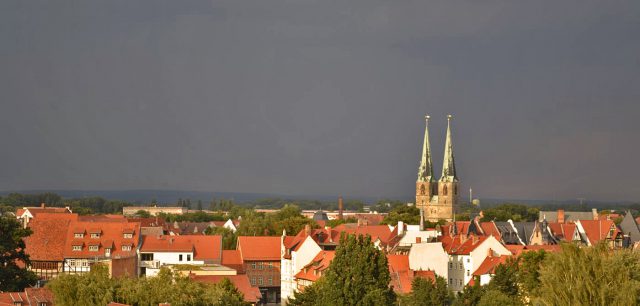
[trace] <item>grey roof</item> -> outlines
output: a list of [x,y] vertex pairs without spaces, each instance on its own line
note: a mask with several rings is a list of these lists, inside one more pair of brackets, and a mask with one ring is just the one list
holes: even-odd
[[530,239],[532,235],[535,228],[535,222],[513,222],[514,226],[517,231],[518,236],[520,237],[521,241],[525,243],[525,245],[529,245],[530,243]]
[[434,177],[429,140],[428,122],[429,116],[425,116],[426,124],[424,137],[423,148],[418,174],[418,182],[434,182],[433,176]]
[[454,158],[452,141],[450,123],[452,116],[448,114],[447,130],[445,144],[444,158],[441,179],[440,177],[440,181],[445,182],[453,182],[458,181],[456,171]]
[[316,211],[314,214],[312,219],[315,221],[319,221],[322,220],[326,221],[329,220],[326,212],[322,211]]
[[621,230],[625,236],[629,237],[629,242],[632,246],[635,242],[640,241],[640,230],[637,223],[629,211],[628,211],[619,226]]
[[[586,212],[582,212],[564,211],[565,218],[565,222],[572,221],[574,222],[578,220],[594,220],[593,213],[592,211]],[[539,211],[539,219],[538,221],[542,222],[546,217],[547,222],[557,222],[557,217],[558,211]]]
[[506,244],[514,245],[515,244],[521,244],[516,231],[514,227],[508,222],[494,222],[499,231],[503,241]]

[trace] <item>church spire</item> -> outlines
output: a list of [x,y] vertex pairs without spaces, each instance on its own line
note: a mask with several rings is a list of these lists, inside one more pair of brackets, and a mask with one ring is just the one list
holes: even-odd
[[421,160],[418,173],[418,182],[433,182],[433,171],[430,148],[429,139],[428,123],[430,116],[426,114],[425,118],[426,124],[424,136],[423,148]]
[[458,180],[456,173],[453,150],[452,145],[451,134],[451,130],[450,123],[453,116],[449,115],[447,117],[448,122],[446,138],[442,174],[440,181],[445,182],[454,182]]

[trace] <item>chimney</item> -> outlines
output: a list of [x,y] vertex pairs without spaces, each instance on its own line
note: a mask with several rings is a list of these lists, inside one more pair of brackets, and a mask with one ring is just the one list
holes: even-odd
[[341,220],[343,219],[343,209],[344,211],[343,203],[343,199],[341,195],[338,200],[338,208],[339,210],[338,215],[338,219]]
[[592,211],[593,216],[593,220],[599,220],[598,212],[596,208],[593,208]]
[[305,235],[308,236],[309,236],[311,232],[311,228],[309,224],[306,224],[304,228]]
[[327,226],[326,229],[328,236],[330,244],[331,243],[333,243],[332,234],[331,235],[332,228],[329,226]]
[[400,221],[399,219],[397,226],[397,235],[399,236],[403,235],[404,231],[404,225],[403,221]]
[[560,223],[565,223],[565,213],[563,209],[558,209],[557,214],[557,222]]
[[488,248],[487,253],[487,257],[493,257],[493,252],[491,248]]
[[45,208],[46,204],[45,206],[45,203],[41,203],[41,208]]
[[416,242],[417,244],[421,243],[421,237],[417,236],[419,237],[416,237]]

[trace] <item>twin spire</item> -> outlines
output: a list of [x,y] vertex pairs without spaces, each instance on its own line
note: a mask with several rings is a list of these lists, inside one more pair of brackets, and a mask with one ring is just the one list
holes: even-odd
[[[441,178],[440,179],[441,182],[454,182],[458,180],[456,173],[451,136],[451,128],[450,123],[453,116],[449,115],[447,117],[447,129],[445,145],[444,158]],[[425,115],[426,124],[421,162],[419,167],[418,178],[418,182],[434,182],[434,178],[433,169],[429,139],[428,123],[431,116]]]

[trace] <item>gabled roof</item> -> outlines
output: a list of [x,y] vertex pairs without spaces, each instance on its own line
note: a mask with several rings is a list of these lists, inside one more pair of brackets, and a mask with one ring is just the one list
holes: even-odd
[[45,207],[43,203],[43,206],[37,207],[26,207],[19,209],[17,209],[16,213],[16,217],[22,217],[22,215],[28,211],[34,218],[39,214],[42,213],[54,213],[59,214],[68,213],[72,213],[70,209],[66,207]]
[[185,222],[187,221],[179,222],[175,221],[173,224],[169,225],[169,230],[176,235],[204,235],[205,230],[210,227],[215,227],[215,224],[208,222]]
[[[586,212],[564,211],[564,217],[565,223],[570,222],[575,222],[578,220],[593,220],[594,216],[592,211]],[[539,211],[539,217],[538,221],[542,222],[541,221],[545,219],[549,222],[558,222],[558,211]]]
[[485,259],[477,269],[473,273],[474,276],[477,276],[489,274],[495,274],[495,268],[499,265],[505,263],[510,256],[502,255],[504,256],[487,256]]
[[534,222],[513,222],[513,225],[520,239],[525,245],[529,245],[531,243],[531,239],[533,234],[536,227],[536,223]]
[[[614,239],[616,234],[619,232],[613,220],[578,220],[583,229],[584,233],[587,237],[591,246],[602,240],[609,239]],[[613,226],[614,230],[614,236],[609,238],[609,232]]]
[[451,255],[467,255],[474,250],[481,244],[490,236],[479,236],[463,237],[463,235],[458,235],[453,237],[449,236],[443,236],[439,239],[446,252]]
[[632,246],[635,242],[640,241],[640,230],[636,221],[633,217],[630,212],[627,212],[624,218],[620,224],[619,223],[620,228],[624,235],[629,237],[629,242]]
[[280,260],[281,252],[280,244],[281,237],[265,236],[239,236],[237,242],[237,250],[239,250],[243,261],[260,260],[273,261]]
[[548,225],[555,239],[561,241],[572,242],[576,229],[576,223],[567,223],[549,222]]
[[238,275],[193,275],[189,275],[192,280],[203,283],[217,283],[221,281],[226,278],[229,279],[244,296],[244,301],[251,303],[257,303],[262,297],[259,288],[251,286],[248,276],[246,274]]
[[315,282],[319,278],[321,277],[325,270],[329,268],[330,264],[335,256],[335,251],[320,251],[309,264],[306,265],[294,276],[298,279],[302,279],[311,281]]

